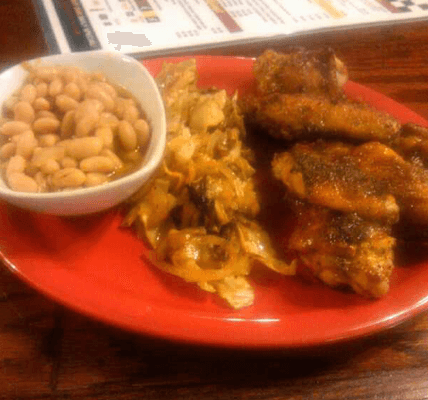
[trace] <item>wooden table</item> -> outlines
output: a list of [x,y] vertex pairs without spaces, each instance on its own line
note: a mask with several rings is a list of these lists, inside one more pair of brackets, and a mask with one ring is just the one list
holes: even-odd
[[[7,399],[226,399],[339,399],[344,400],[380,399],[395,400],[428,399],[428,314],[423,314],[400,326],[376,336],[329,348],[318,349],[302,353],[280,351],[267,353],[198,348],[130,334],[79,315],[52,302],[20,282],[5,268],[0,268],[0,399]],[[356,29],[304,37],[267,44],[277,50],[294,43],[314,47],[332,45],[349,68],[351,79],[390,96],[428,119],[428,22]],[[48,50],[30,0],[2,0],[0,4],[0,68],[28,58],[47,54]],[[265,46],[212,50],[211,54],[258,55]]]

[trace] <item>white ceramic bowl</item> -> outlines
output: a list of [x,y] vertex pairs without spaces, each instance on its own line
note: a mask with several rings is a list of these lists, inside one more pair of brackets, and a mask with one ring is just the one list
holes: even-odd
[[[27,193],[14,191],[8,188],[0,175],[0,198],[19,207],[39,212],[58,215],[78,215],[98,212],[112,207],[123,201],[135,192],[155,171],[162,159],[166,140],[166,123],[164,107],[160,93],[153,78],[142,64],[133,58],[113,52],[94,51],[50,56],[30,61],[53,65],[73,65],[86,71],[102,71],[111,82],[122,86],[134,96],[146,113],[152,128],[152,134],[143,165],[136,171],[121,178],[99,186],[51,193]],[[17,89],[21,87],[27,73],[20,64],[0,73],[0,106]]]

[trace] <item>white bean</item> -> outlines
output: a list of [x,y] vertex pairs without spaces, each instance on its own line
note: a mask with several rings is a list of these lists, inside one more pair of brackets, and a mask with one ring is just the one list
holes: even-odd
[[74,67],[69,67],[64,70],[64,77],[65,81],[69,83],[73,82],[75,83],[78,81],[79,73],[78,69]]
[[34,121],[35,117],[35,112],[32,106],[29,102],[24,101],[20,101],[14,105],[14,114],[15,120],[20,121],[22,121],[30,124]]
[[33,103],[37,96],[37,92],[36,87],[32,84],[26,84],[21,91],[20,98],[22,101],[26,101],[30,103],[30,104]]
[[55,145],[59,140],[59,136],[55,134],[45,134],[39,137],[39,145],[42,147],[51,147]]
[[39,97],[35,99],[33,103],[33,106],[35,110],[48,110],[51,108],[51,104],[50,103],[46,98],[42,97]]
[[58,71],[56,67],[52,66],[40,66],[36,68],[36,74],[41,80],[45,81],[50,82],[55,79],[58,75]]
[[77,108],[79,104],[76,100],[69,96],[65,94],[61,94],[56,97],[55,102],[56,105],[61,112],[65,112],[76,109]]
[[101,139],[103,143],[103,146],[110,149],[113,148],[114,141],[114,137],[112,129],[108,126],[100,126],[102,127],[96,129],[95,132],[95,137],[97,137]]
[[77,101],[79,101],[81,97],[81,90],[78,85],[74,82],[70,82],[65,86],[64,91],[65,94]]
[[37,133],[41,134],[48,133],[55,133],[59,128],[60,124],[59,120],[51,118],[47,118],[43,117],[36,120],[33,124],[33,130]]
[[104,183],[108,182],[108,178],[106,174],[95,172],[90,172],[86,174],[86,177],[85,186],[90,187],[97,186]]
[[144,149],[147,145],[150,138],[150,127],[146,120],[142,119],[138,119],[134,124],[134,128],[137,135],[137,141],[140,148]]
[[119,122],[118,129],[118,134],[119,140],[121,145],[125,151],[130,151],[134,150],[137,146],[137,136],[135,131],[133,127],[130,122],[124,120]]
[[36,113],[36,119],[43,118],[45,118],[58,119],[56,115],[53,112],[45,110],[41,110]]
[[76,123],[75,134],[78,137],[84,137],[89,135],[93,129],[95,129],[98,123],[99,119],[99,114],[95,113],[91,114],[89,114],[84,117],[81,119]]
[[76,168],[78,167],[78,163],[75,159],[71,157],[65,156],[61,161],[61,166],[64,168]]
[[5,144],[0,148],[0,157],[3,159],[8,159],[14,155],[15,155],[16,149],[16,143],[10,142],[9,142]]
[[71,157],[79,160],[82,159],[98,155],[103,147],[103,142],[101,138],[97,137],[85,137],[81,138],[77,138],[67,141],[65,147],[65,154],[69,157]]
[[98,121],[99,126],[107,126],[111,128],[114,131],[117,127],[119,123],[119,119],[113,114],[111,113],[107,113],[103,112],[105,113],[101,113],[100,117],[99,122]]
[[33,166],[39,167],[46,160],[51,158],[60,161],[65,155],[65,148],[58,145],[51,147],[38,147],[34,149],[32,158],[30,162]]
[[76,82],[78,85],[83,95],[84,94],[85,94],[87,90],[88,86],[88,84],[87,79],[83,76],[78,76]]
[[130,99],[126,99],[122,97],[117,97],[115,100],[114,114],[120,119],[123,119],[124,113],[127,108],[133,106],[134,102]]
[[76,109],[75,119],[76,121],[77,122],[89,114],[97,114],[101,113],[104,109],[104,107],[102,103],[98,100],[94,99],[88,99],[80,103]]
[[12,173],[17,172],[23,172],[25,169],[27,164],[25,158],[19,155],[14,155],[16,156],[11,157],[8,163],[7,162],[6,172],[6,176],[8,176]]
[[4,123],[1,128],[1,133],[4,135],[11,136],[19,134],[27,130],[31,129],[30,125],[28,123],[21,121],[9,121],[5,123]]
[[22,156],[27,159],[31,157],[34,150],[37,147],[38,143],[37,139],[35,138],[34,133],[30,130],[29,130],[20,134],[18,137],[16,145],[16,154]]
[[49,83],[49,88],[48,90],[49,94],[51,97],[55,97],[59,95],[62,92],[63,88],[63,84],[61,80],[62,79],[56,78]]
[[75,127],[75,111],[73,110],[69,110],[64,116],[62,120],[60,129],[61,137],[69,137],[73,135]]
[[60,170],[60,164],[55,159],[51,158],[49,158],[42,162],[40,166],[40,171],[44,173],[45,174],[52,174]]
[[86,92],[86,94],[87,98],[92,99],[96,99],[102,102],[104,106],[104,108],[108,111],[112,111],[114,108],[115,103],[111,96],[103,90],[102,89],[99,85],[95,84],[90,84]]
[[134,122],[140,118],[140,113],[137,107],[135,106],[130,106],[125,109],[123,115],[123,119],[133,123]]
[[117,96],[117,92],[115,88],[111,85],[105,82],[98,82],[97,85],[113,99],[115,99]]
[[83,185],[86,179],[85,173],[80,170],[76,168],[64,168],[52,174],[52,180],[51,182],[54,187],[59,188],[73,188],[78,187]]
[[9,186],[15,191],[26,192],[38,192],[38,185],[36,181],[22,172],[14,172],[7,176]]
[[120,157],[115,154],[112,150],[105,148],[100,152],[101,157],[102,156],[105,156],[111,158],[113,161],[115,165],[115,169],[117,170],[118,169],[123,168],[124,164],[120,158]]
[[80,170],[87,172],[98,172],[109,173],[115,171],[115,164],[111,158],[104,156],[94,156],[83,159],[80,163]]
[[36,182],[38,186],[40,192],[46,192],[48,188],[46,176],[40,171],[37,171],[34,176],[33,178]]
[[44,97],[48,94],[48,87],[47,83],[43,82],[41,82],[36,85],[37,98]]

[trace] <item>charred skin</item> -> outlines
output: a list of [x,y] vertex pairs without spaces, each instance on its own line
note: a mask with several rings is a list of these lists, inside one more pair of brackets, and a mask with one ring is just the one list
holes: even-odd
[[290,141],[330,138],[358,141],[374,140],[384,142],[388,142],[396,138],[400,130],[400,125],[395,119],[364,104],[350,101],[344,95],[343,86],[347,79],[347,70],[331,49],[316,51],[297,50],[293,49],[289,53],[279,54],[269,49],[256,60],[253,71],[256,81],[255,91],[241,102],[246,115],[246,122],[272,136]]
[[[283,182],[290,197],[297,199],[295,208],[298,222],[290,240],[290,247],[315,276],[331,286],[349,286],[358,293],[372,297],[379,297],[385,294],[389,287],[389,280],[393,267],[393,254],[395,241],[390,231],[408,234],[410,226],[419,225],[418,234],[426,237],[426,230],[420,226],[428,226],[428,171],[420,166],[406,160],[389,147],[378,142],[368,142],[358,146],[346,143],[318,141],[310,143],[298,143],[286,152],[276,154],[272,163],[274,176]],[[416,235],[412,230],[412,240]]]
[[347,72],[345,66],[335,55],[332,49],[328,48],[319,50],[309,51],[302,48],[292,49],[287,53],[277,53],[271,50],[267,50],[255,61],[254,72],[257,84],[256,91],[261,95],[268,95],[272,93],[301,93],[319,95],[324,95],[333,99],[339,99],[343,97],[342,85],[347,81]]
[[383,142],[389,142],[395,139],[399,133],[400,125],[394,118],[373,109],[366,105],[345,101],[334,103],[326,98],[303,94],[278,94],[268,96],[248,98],[245,103],[246,119],[248,124],[276,138],[292,141],[303,140],[314,140],[320,138],[343,139],[357,142],[372,140]]
[[414,124],[402,125],[392,117],[364,104],[347,99],[342,89],[346,76],[346,70],[334,54],[328,51],[312,52],[297,49],[283,55],[268,50],[255,62],[254,71],[256,82],[254,93],[242,101],[247,125],[259,135],[281,139],[284,145],[282,150],[277,149],[272,162],[273,175],[285,185],[288,199],[292,199],[298,222],[290,240],[290,246],[298,258],[312,273],[330,286],[347,286],[359,293],[373,297],[380,297],[388,291],[390,276],[394,266],[393,255],[395,240],[391,232],[414,240],[418,237],[428,240],[428,129]]
[[289,192],[298,198],[307,202],[350,214],[354,212],[364,218],[375,220],[390,224],[397,222],[399,215],[399,209],[394,197],[387,191],[384,182],[365,172],[360,166],[360,158],[355,156],[353,152],[358,147],[338,142],[327,142],[320,141],[313,143],[299,143],[293,146],[290,151],[276,154],[272,162],[274,176],[284,183]]
[[377,298],[387,293],[389,289],[389,281],[394,265],[394,252],[395,240],[390,234],[390,227],[380,223],[366,220],[353,213],[346,214],[315,206],[305,203],[300,203],[296,208],[297,224],[289,243],[291,249],[297,252],[300,260],[313,274],[329,286],[336,287],[349,287],[361,295]]

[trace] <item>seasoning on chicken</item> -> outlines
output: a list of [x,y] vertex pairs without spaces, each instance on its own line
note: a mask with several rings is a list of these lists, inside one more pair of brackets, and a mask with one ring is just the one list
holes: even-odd
[[340,99],[343,95],[342,87],[348,78],[346,68],[330,48],[318,50],[309,51],[302,48],[292,49],[286,53],[278,53],[271,50],[266,50],[261,56],[256,59],[253,70],[256,80],[256,90],[259,95],[263,95],[283,93],[298,93],[324,95],[332,99]]
[[395,119],[364,104],[347,99],[342,90],[345,75],[340,73],[345,69],[335,56],[298,50],[284,55],[267,50],[256,62],[254,69],[256,84],[255,91],[242,102],[248,126],[261,136],[267,134],[283,141],[273,154],[272,174],[285,185],[288,200],[293,202],[297,218],[297,225],[291,236],[289,246],[313,274],[331,286],[349,286],[359,293],[378,298],[388,291],[390,277],[393,267],[393,257],[396,234],[402,239],[428,238],[428,129],[414,124],[401,125]]
[[376,142],[369,142],[356,147],[353,151],[353,156],[358,162],[359,167],[362,171],[373,179],[382,184],[387,192],[394,196],[398,204],[400,211],[400,222],[410,222],[428,226],[428,170],[417,164],[406,160],[389,147],[383,144]]
[[374,221],[365,220],[355,213],[343,213],[304,203],[296,204],[297,224],[289,242],[290,248],[298,253],[300,261],[317,277],[329,286],[336,287],[350,287],[357,293],[370,297],[380,297],[386,294],[389,288],[389,281],[394,265],[394,251],[395,239],[390,235],[391,226]]
[[[387,286],[389,274],[384,274],[385,268],[389,272],[390,254],[386,259],[388,268],[380,261],[379,250],[389,254],[392,250],[394,242],[390,236],[392,226],[399,230],[401,226],[416,225],[428,226],[428,171],[420,166],[405,160],[389,147],[378,142],[368,142],[358,146],[336,142],[317,141],[310,143],[298,143],[286,152],[276,154],[272,163],[274,176],[283,182],[291,195],[306,202],[299,209],[299,224],[293,234],[290,246],[299,252],[299,258],[313,270],[315,275],[330,284],[329,280],[331,270],[341,270],[344,261],[333,257],[336,251],[342,251],[344,244],[332,239],[332,234],[352,226],[360,236],[365,229],[368,242],[351,242],[356,255],[347,258],[345,263],[347,270],[352,267],[352,273],[340,278],[333,274],[341,283],[345,282],[360,293],[369,293],[376,298]],[[370,276],[383,277],[379,281],[380,287],[372,285],[372,279],[362,278],[357,272],[362,269],[362,275],[369,270]],[[362,291],[360,279],[370,286]],[[321,213],[317,218],[315,210]],[[337,225],[338,221],[344,225]]]
[[139,234],[147,240],[155,251],[155,265],[167,272],[199,285],[203,290],[216,293],[236,309],[251,305],[254,300],[254,291],[247,278],[253,266],[258,263],[284,274],[295,274],[295,264],[288,265],[277,257],[268,236],[254,219],[258,214],[260,207],[253,179],[255,171],[250,162],[252,153],[243,145],[244,123],[235,96],[229,97],[224,90],[199,90],[196,85],[198,77],[194,59],[177,64],[165,64],[157,79],[166,108],[168,134],[164,162],[153,181],[144,187],[130,200],[132,208],[123,224],[135,226]]
[[389,147],[378,142],[368,142],[358,146],[336,142],[317,141],[312,143],[299,143],[292,147],[289,152],[277,154],[273,161],[273,172],[278,179],[282,180],[289,190],[301,199],[305,199],[309,202],[345,212],[355,212],[366,218],[393,223],[399,221],[415,222],[428,225],[428,170],[403,158]]
[[402,125],[400,135],[391,143],[391,147],[398,153],[404,157],[407,160],[425,167],[428,167],[428,128],[412,123],[409,123]]
[[387,191],[383,181],[368,173],[362,167],[365,162],[371,163],[364,154],[364,150],[359,147],[339,142],[330,142],[319,141],[310,143],[297,143],[289,151],[276,154],[272,162],[274,176],[283,182],[289,191],[298,198],[311,203],[347,213],[355,212],[362,217],[389,223],[397,222],[399,214],[399,209],[394,197],[391,193]]
[[374,140],[388,142],[394,139],[399,133],[400,125],[394,118],[373,109],[367,105],[346,101],[334,103],[326,98],[303,94],[273,94],[268,96],[256,97],[251,97],[246,100],[245,106],[248,123],[274,137],[290,141],[323,138],[342,139],[356,141]]
[[282,138],[289,141],[322,138],[331,138],[358,141],[375,140],[388,143],[399,134],[400,124],[392,117],[376,110],[366,104],[350,101],[343,94],[342,87],[347,78],[343,65],[331,51],[319,52],[306,52],[302,50],[287,54],[278,54],[268,50],[257,59],[254,69],[257,90],[242,101],[247,123],[277,138]]

